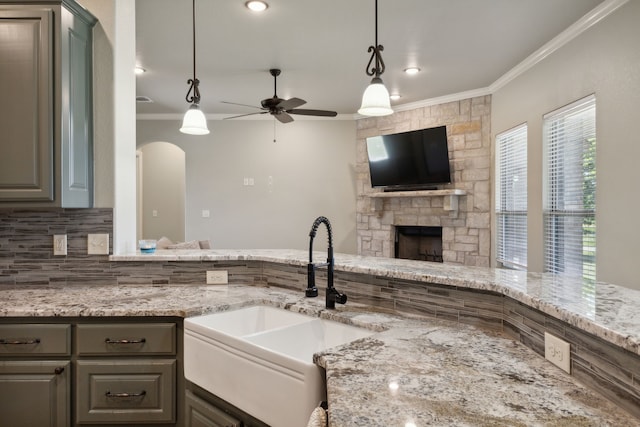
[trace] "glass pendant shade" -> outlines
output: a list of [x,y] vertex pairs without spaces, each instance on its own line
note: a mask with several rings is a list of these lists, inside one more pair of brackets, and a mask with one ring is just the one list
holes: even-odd
[[390,103],[389,93],[382,81],[379,77],[374,77],[371,82],[371,83],[366,89],[362,98],[362,103],[358,113],[365,116],[382,116],[389,115],[393,113]]
[[204,114],[197,103],[193,103],[187,111],[184,116],[182,126],[179,131],[186,134],[197,135],[204,135],[209,134],[209,130],[207,126],[206,118]]

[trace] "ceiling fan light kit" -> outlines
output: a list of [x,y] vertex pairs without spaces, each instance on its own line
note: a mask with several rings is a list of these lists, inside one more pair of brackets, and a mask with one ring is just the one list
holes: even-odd
[[357,113],[366,116],[383,116],[393,114],[390,104],[389,93],[380,77],[385,72],[385,65],[381,55],[384,47],[378,44],[378,2],[375,0],[375,44],[368,48],[368,52],[372,53],[366,68],[366,74],[373,77],[370,84],[366,89],[363,95],[361,106]]
[[196,77],[196,48],[195,11],[195,0],[193,0],[192,16],[193,44],[193,78],[188,80],[187,82],[190,86],[185,98],[187,102],[191,104],[184,117],[182,127],[180,128],[180,132],[193,135],[204,135],[209,134],[206,118],[199,106],[200,98],[201,100],[199,89],[199,81]]

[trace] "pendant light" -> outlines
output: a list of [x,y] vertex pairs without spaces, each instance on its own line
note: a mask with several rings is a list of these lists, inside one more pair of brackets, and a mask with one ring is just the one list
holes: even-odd
[[196,77],[196,53],[195,4],[195,0],[193,0],[192,18],[193,20],[193,78],[188,80],[187,82],[190,86],[186,96],[186,101],[191,104],[184,116],[182,126],[180,132],[193,135],[204,135],[209,134],[206,118],[199,105],[200,100],[199,81]]
[[[373,77],[370,84],[366,89],[362,98],[362,103],[358,113],[365,116],[385,116],[393,113],[390,104],[389,93],[380,77],[386,68],[380,53],[384,50],[383,46],[378,44],[378,1],[375,0],[375,45],[368,47],[368,52],[373,52],[366,68],[366,74]],[[375,66],[371,67],[374,60]]]

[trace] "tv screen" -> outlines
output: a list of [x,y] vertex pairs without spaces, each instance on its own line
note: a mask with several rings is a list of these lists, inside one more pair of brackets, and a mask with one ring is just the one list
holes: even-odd
[[370,137],[366,139],[367,149],[372,187],[385,187],[385,190],[419,189],[434,188],[439,184],[451,183],[447,138],[446,126],[432,128],[381,136]]

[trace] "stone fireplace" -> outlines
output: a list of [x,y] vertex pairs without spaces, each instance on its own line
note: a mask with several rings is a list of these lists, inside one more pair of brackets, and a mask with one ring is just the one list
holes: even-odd
[[[473,266],[490,266],[490,186],[491,148],[490,121],[491,96],[483,96],[442,104],[397,112],[390,116],[357,120],[357,254],[394,258],[396,247],[396,229],[403,226],[424,226],[441,228],[442,262]],[[439,190],[387,193],[371,188],[365,141],[367,137],[446,125],[453,183],[444,186]]]

